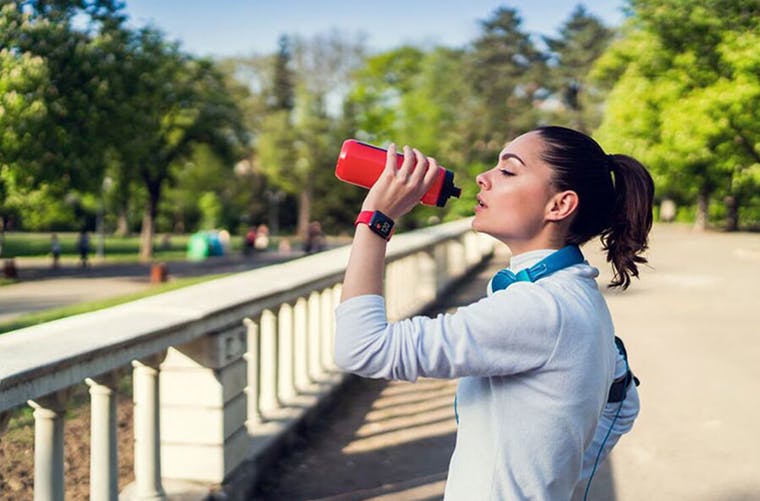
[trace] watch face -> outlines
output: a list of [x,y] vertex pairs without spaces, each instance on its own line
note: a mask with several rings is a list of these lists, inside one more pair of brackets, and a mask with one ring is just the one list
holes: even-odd
[[376,210],[373,215],[369,225],[372,230],[385,238],[389,237],[392,231],[394,224],[392,220],[380,212]]

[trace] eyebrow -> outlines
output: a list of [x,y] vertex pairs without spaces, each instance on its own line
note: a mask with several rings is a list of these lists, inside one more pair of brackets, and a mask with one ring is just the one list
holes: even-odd
[[500,159],[502,160],[506,160],[510,158],[513,158],[520,162],[523,166],[526,166],[525,162],[517,155],[512,153],[511,153],[506,152],[501,154]]

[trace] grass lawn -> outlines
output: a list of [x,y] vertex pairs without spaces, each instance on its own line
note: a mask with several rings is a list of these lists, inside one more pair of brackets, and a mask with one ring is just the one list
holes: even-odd
[[[54,232],[7,232],[2,252],[2,258],[35,256],[44,257],[51,255],[51,236]],[[139,236],[120,237],[106,234],[104,245],[104,254],[109,261],[118,257],[124,260],[137,261],[138,257],[140,241]],[[175,256],[184,257],[191,234],[176,235],[160,234],[154,238],[154,252],[157,257],[163,259]],[[73,256],[79,257],[77,245],[79,234],[75,232],[56,232],[61,246],[62,257]],[[89,233],[91,256],[95,254],[100,239],[96,233]],[[232,251],[240,250],[242,243],[242,236],[231,236],[231,247]]]
[[0,334],[42,323],[66,317],[98,310],[177,289],[229,275],[230,274],[216,274],[196,277],[190,277],[182,278],[154,286],[147,290],[140,292],[101,300],[82,303],[59,308],[29,313],[0,323]]

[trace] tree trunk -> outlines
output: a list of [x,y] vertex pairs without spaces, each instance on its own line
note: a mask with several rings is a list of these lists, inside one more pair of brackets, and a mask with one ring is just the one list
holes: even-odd
[[697,208],[694,229],[699,231],[703,231],[707,229],[709,198],[709,193],[707,189],[703,187],[700,191],[697,198]]
[[725,223],[727,231],[738,231],[738,204],[735,196],[729,195],[724,198],[724,202],[726,210],[726,219]]
[[308,227],[310,220],[310,213],[312,197],[312,193],[311,187],[307,186],[304,190],[300,192],[299,199],[299,209],[297,225],[297,234],[303,239],[307,238],[308,231]]
[[5,218],[0,216],[0,256],[2,256],[5,243],[6,229],[6,220]]
[[127,213],[126,207],[119,208],[117,219],[117,225],[116,229],[115,234],[122,237],[127,236],[129,232]]
[[149,186],[149,193],[148,202],[144,210],[141,232],[140,245],[140,261],[145,262],[150,261],[153,256],[153,240],[155,232],[155,221],[157,213],[158,202],[160,194],[160,186]]

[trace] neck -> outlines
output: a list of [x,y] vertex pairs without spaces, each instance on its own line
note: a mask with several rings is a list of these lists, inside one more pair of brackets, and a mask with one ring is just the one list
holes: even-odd
[[534,250],[551,249],[556,250],[566,246],[567,232],[564,222],[545,222],[538,232],[526,238],[517,238],[499,239],[508,246],[513,256]]

